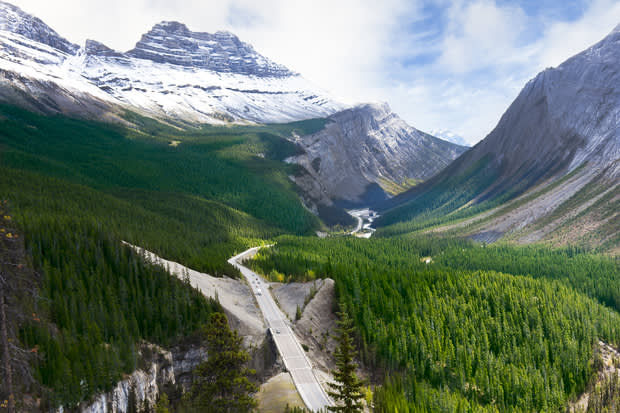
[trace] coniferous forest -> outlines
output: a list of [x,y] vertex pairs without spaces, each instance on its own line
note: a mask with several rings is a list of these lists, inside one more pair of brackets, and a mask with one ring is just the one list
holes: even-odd
[[321,240],[310,238],[281,237],[274,247],[262,249],[251,265],[264,274],[282,274],[290,280],[329,276],[335,280],[339,301],[354,320],[357,327],[361,360],[383,385],[375,393],[375,411],[490,411],[563,411],[568,401],[584,391],[595,372],[593,362],[599,340],[615,345],[620,343],[620,321],[615,300],[620,272],[617,261],[573,249],[553,250],[543,247],[480,246],[466,241],[411,237],[363,240],[353,238]]
[[[276,243],[261,250],[250,265],[275,281],[306,281],[326,277],[334,278],[339,309],[352,319],[352,338],[361,364],[374,387],[374,409],[379,412],[560,412],[590,385],[597,372],[599,342],[620,346],[620,270],[618,260],[574,247],[558,249],[542,246],[483,245],[462,239],[403,234],[417,228],[416,220],[381,232],[369,240],[346,237],[317,238],[308,236],[325,226],[305,208],[288,176],[298,173],[297,167],[281,161],[298,150],[281,135],[317,130],[325,120],[271,126],[206,127],[184,131],[127,113],[125,117],[139,127],[127,128],[57,116],[45,117],[8,106],[0,106],[0,198],[3,202],[1,237],[12,242],[2,249],[2,271],[27,285],[26,293],[3,287],[15,317],[8,331],[26,353],[32,377],[21,384],[37,391],[45,408],[73,407],[112,385],[140,364],[139,345],[145,341],[167,346],[201,333],[212,319],[222,323],[220,304],[206,298],[187,284],[148,262],[121,241],[141,246],[164,257],[214,275],[239,276],[225,260],[248,247]],[[614,394],[617,383],[611,381],[593,397],[599,407]],[[430,214],[424,224],[443,218]]]
[[[286,177],[285,165],[278,161],[296,148],[287,146],[277,134],[280,128],[207,128],[186,133],[139,118],[130,118],[144,123],[139,131],[67,118],[42,116],[4,105],[0,109],[0,197],[5,203],[14,228],[1,234],[19,237],[24,253],[20,265],[36,274],[36,289],[27,301],[12,297],[24,316],[14,322],[12,331],[32,366],[32,377],[24,383],[42,397],[44,408],[62,405],[69,408],[110,387],[139,364],[138,346],[144,341],[166,346],[200,332],[213,312],[221,312],[220,306],[157,266],[153,266],[121,242],[126,241],[210,274],[236,276],[238,272],[226,262],[230,256],[282,233],[305,233],[318,226],[318,219],[303,208]],[[286,130],[314,127],[312,121],[289,125]],[[170,146],[171,139],[182,139],[182,145]]]

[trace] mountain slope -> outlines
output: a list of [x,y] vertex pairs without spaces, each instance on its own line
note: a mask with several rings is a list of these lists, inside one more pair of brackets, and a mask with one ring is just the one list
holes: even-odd
[[[594,197],[610,189],[617,199],[620,172],[620,25],[605,39],[555,68],[545,70],[528,83],[502,117],[497,126],[486,138],[452,164],[430,182],[405,194],[392,204],[393,209],[381,222],[385,225],[400,223],[394,232],[403,232],[424,227],[423,220],[433,216],[436,220],[427,220],[427,224],[436,224],[451,217],[439,219],[439,215],[451,214],[454,219],[513,200],[507,204],[460,227],[467,227],[470,234],[482,234],[480,240],[493,241],[509,233],[530,232],[530,226],[551,214],[581,191],[587,191]],[[551,230],[541,236],[523,238],[523,242],[552,238]],[[617,237],[617,228],[598,241],[604,243]],[[618,221],[616,213],[607,219],[611,224]],[[591,206],[587,206],[581,213],[586,213]]]
[[7,3],[0,2],[0,100],[47,113],[65,113],[99,119],[103,117],[115,119],[127,109],[149,116],[167,120],[195,123],[251,122],[280,123],[325,116],[342,109],[343,105],[302,77],[260,55],[249,45],[228,32],[207,33],[191,32],[185,25],[175,22],[163,22],[156,25],[127,53],[117,52],[98,42],[89,40],[83,48],[68,42],[40,20]]
[[292,140],[303,149],[304,153],[288,159],[288,162],[299,164],[304,168],[304,173],[294,177],[295,182],[304,189],[314,203],[329,205],[333,203],[358,204],[377,202],[431,177],[467,149],[433,137],[410,126],[391,111],[387,104],[364,104],[332,115],[323,129],[315,133],[304,136],[297,136]]

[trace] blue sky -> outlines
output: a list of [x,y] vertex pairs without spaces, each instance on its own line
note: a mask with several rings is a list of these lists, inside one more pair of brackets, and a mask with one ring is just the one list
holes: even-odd
[[14,4],[41,18],[69,40],[81,44],[88,38],[98,40],[118,50],[128,50],[154,24],[162,20],[177,20],[185,23],[194,31],[230,30],[268,57],[291,68],[346,102],[387,101],[394,111],[412,125],[422,130],[447,129],[464,136],[469,143],[475,143],[492,130],[505,110],[527,81],[546,67],[555,66],[601,39],[620,23],[620,0],[453,0],[306,0],[105,0],[13,0]]

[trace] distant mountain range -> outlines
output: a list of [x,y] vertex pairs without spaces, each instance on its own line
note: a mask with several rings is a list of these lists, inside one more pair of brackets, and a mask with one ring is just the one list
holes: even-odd
[[[136,114],[183,128],[205,124],[279,123],[322,118],[323,126],[307,136],[293,134],[285,137],[296,144],[299,152],[286,161],[300,166],[292,175],[306,206],[318,214],[325,208],[380,204],[386,215],[378,222],[386,227],[399,222],[397,233],[423,227],[422,216],[434,225],[463,217],[470,220],[460,226],[462,233],[487,242],[510,236],[521,243],[552,239],[566,233],[564,243],[591,237],[593,227],[599,228],[593,244],[616,242],[620,230],[617,213],[620,169],[620,26],[599,43],[530,81],[487,137],[468,151],[463,138],[446,130],[432,131],[442,140],[407,125],[385,105],[368,104],[349,107],[285,67],[269,60],[230,32],[195,33],[179,22],[161,22],[145,33],[132,50],[122,53],[90,39],[82,48],[66,40],[40,20],[0,0],[0,101],[38,112],[124,123],[135,127]],[[482,218],[474,213],[492,210]]]
[[471,146],[464,137],[445,129],[433,129],[428,133],[431,135],[449,142],[454,143],[458,145],[469,147]]
[[317,205],[331,206],[335,200],[358,204],[396,194],[435,174],[465,149],[434,138],[409,126],[384,106],[363,105],[350,109],[297,74],[257,53],[252,47],[229,32],[203,33],[193,32],[179,22],[163,22],[156,25],[138,41],[134,49],[122,54],[94,40],[87,40],[83,48],[69,42],[40,20],[7,3],[0,1],[0,100],[36,111],[128,123],[127,110],[177,126],[202,124],[257,123],[281,123],[329,116],[325,130],[312,136],[291,138],[306,152],[293,160],[304,167],[302,174],[294,179],[303,190],[309,206],[316,211]]
[[299,75],[257,53],[252,46],[239,40],[234,34],[228,32],[204,33],[191,32],[185,25],[175,22],[162,22],[143,35],[135,48],[125,53],[115,51],[98,42],[89,39],[83,48],[69,42],[40,20],[7,3],[0,1],[0,99],[46,113],[64,113],[96,118],[115,118],[126,109],[163,120],[196,123],[218,123],[247,121],[263,123],[279,123],[326,116],[344,108],[343,104]]
[[546,69],[529,82],[504,114],[495,129],[482,141],[425,184],[395,199],[388,207],[393,209],[383,219],[384,225],[417,221],[432,208],[436,216],[466,216],[469,212],[497,206],[492,211],[458,225],[461,231],[483,241],[494,241],[503,237],[521,242],[554,241],[562,244],[581,242],[618,248],[620,225],[620,25],[603,40],[555,68]]

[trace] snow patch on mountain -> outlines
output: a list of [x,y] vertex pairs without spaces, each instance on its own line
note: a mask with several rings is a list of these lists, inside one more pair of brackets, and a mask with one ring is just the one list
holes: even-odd
[[[304,78],[258,54],[253,48],[229,32],[203,33],[191,32],[182,23],[164,22],[156,25],[127,53],[117,52],[99,42],[88,40],[84,47],[78,47],[65,40],[40,20],[25,13],[16,7],[0,1],[0,87],[12,87],[37,97],[37,89],[45,89],[53,103],[54,111],[70,112],[78,104],[86,108],[93,103],[90,99],[117,107],[136,110],[150,116],[202,123],[252,122],[265,123],[279,123],[327,116],[344,108],[343,104]],[[69,101],[72,108],[64,107]]]
[[24,12],[17,7],[0,0],[0,31],[14,33],[22,36],[26,38],[52,47],[66,53],[73,53],[80,47],[71,43],[60,36],[52,29],[39,19]]
[[471,146],[466,140],[465,138],[453,132],[446,129],[434,129],[429,132],[429,134],[443,140],[459,145],[469,147]]

